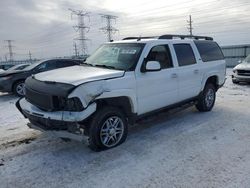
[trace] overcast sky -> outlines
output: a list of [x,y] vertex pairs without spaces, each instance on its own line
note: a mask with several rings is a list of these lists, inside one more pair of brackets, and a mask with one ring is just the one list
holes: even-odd
[[119,17],[113,26],[120,30],[113,37],[117,40],[127,36],[141,36],[167,34],[188,34],[187,23],[188,16],[191,14],[193,19],[193,33],[203,35],[213,36],[220,45],[229,45],[250,43],[250,4],[249,0],[191,0],[176,0],[174,1],[160,0],[70,0],[0,0],[0,21],[1,25],[0,34],[0,58],[3,60],[8,52],[5,41],[9,39],[13,40],[15,59],[23,59],[28,58],[28,52],[31,51],[33,57],[38,58],[44,58],[60,56],[68,56],[73,54],[73,39],[78,37],[72,26],[77,24],[77,19],[71,19],[71,14],[69,8],[78,10],[82,10],[90,12],[90,19],[84,20],[90,28],[86,38],[92,39],[88,42],[88,49],[89,53],[93,52],[99,45],[107,40],[106,35],[99,30],[99,28],[105,26],[105,21],[101,19],[100,14],[111,14]]

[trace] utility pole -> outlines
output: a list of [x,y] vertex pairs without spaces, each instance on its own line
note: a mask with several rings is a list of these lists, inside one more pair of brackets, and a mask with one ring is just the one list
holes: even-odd
[[87,55],[88,51],[87,46],[87,42],[90,39],[86,38],[86,33],[88,33],[90,28],[85,24],[85,21],[88,16],[89,19],[89,12],[86,12],[82,10],[77,10],[69,9],[71,12],[71,17],[72,19],[74,15],[77,16],[78,22],[79,23],[75,26],[72,27],[76,30],[75,31],[79,33],[79,38],[74,39],[77,40],[80,42],[81,50],[81,55]]
[[116,33],[119,30],[115,28],[112,25],[112,20],[116,21],[117,17],[118,16],[109,15],[105,14],[101,14],[101,17],[106,20],[106,26],[99,29],[102,31],[106,34],[107,34],[107,39],[108,41],[112,41],[113,40],[112,35]]
[[13,61],[14,60],[13,55],[14,57],[13,49],[13,45],[12,44],[13,40],[5,40],[6,43],[7,41],[7,46],[6,47],[8,48],[9,52],[9,61]]
[[192,23],[193,23],[191,15],[189,15],[189,20],[187,21],[188,25],[188,29],[190,36],[193,36],[193,28]]
[[75,57],[78,57],[78,51],[76,42],[75,41],[73,45],[74,49]]
[[29,52],[29,58],[30,64],[32,61],[32,55],[30,51]]

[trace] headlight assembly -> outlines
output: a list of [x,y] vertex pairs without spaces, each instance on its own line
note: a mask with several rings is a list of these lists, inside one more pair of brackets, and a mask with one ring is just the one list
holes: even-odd
[[79,98],[75,97],[73,98],[69,98],[65,99],[65,98],[62,100],[61,101],[63,104],[60,105],[62,106],[64,111],[81,111],[83,110],[83,106]]

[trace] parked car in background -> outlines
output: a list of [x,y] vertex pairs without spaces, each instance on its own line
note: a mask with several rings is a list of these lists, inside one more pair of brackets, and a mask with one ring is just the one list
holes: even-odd
[[233,68],[232,82],[236,84],[240,82],[249,82],[250,84],[250,53],[240,64]]
[[210,37],[197,36],[171,35],[164,35],[156,38],[143,37],[132,37],[126,38],[122,41],[111,42],[103,45],[85,61],[83,66],[77,66],[41,73],[27,79],[25,83],[26,85],[26,94],[25,98],[19,100],[16,105],[23,115],[30,120],[29,127],[35,129],[52,132],[60,137],[66,137],[81,140],[85,136],[89,136],[89,145],[92,150],[104,150],[117,146],[125,141],[128,131],[128,124],[132,124],[144,116],[157,112],[163,109],[167,109],[184,105],[195,105],[198,110],[202,112],[211,111],[215,103],[216,95],[216,91],[224,84],[226,75],[225,60],[221,50],[217,43]]
[[15,65],[13,64],[1,64],[0,67],[0,69],[7,70]]
[[0,73],[0,91],[3,92],[13,92],[17,95],[20,96],[24,96],[25,94],[25,85],[24,83],[27,77],[38,73],[47,71],[60,68],[72,66],[81,64],[82,61],[69,59],[49,59],[51,60],[46,60],[35,63],[27,67],[22,70],[18,70],[6,71],[2,73]]
[[6,70],[9,71],[18,70],[22,70],[30,65],[31,64],[20,64],[16,65]]

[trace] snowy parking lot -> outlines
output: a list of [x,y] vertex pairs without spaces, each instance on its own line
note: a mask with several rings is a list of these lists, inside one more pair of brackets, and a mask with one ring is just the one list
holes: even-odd
[[193,107],[182,110],[173,110],[156,115],[131,128],[126,142],[117,148],[102,152],[93,152],[84,144],[75,141],[65,142],[61,140],[30,129],[26,125],[27,121],[22,116],[15,107],[15,102],[17,98],[12,95],[3,93],[0,98],[0,188],[24,187],[102,187],[114,188],[123,187],[191,187],[250,187],[250,85],[245,84],[237,85],[232,84],[230,77],[231,69],[229,69],[226,83],[223,88],[218,91],[216,104],[213,110],[207,113],[200,113]]

